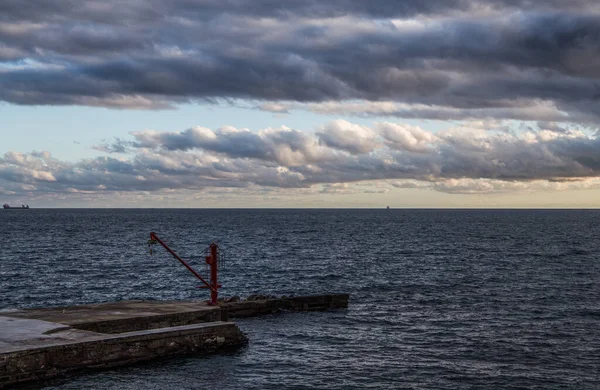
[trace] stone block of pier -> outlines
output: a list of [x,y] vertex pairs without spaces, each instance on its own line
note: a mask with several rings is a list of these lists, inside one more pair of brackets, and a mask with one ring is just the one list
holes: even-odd
[[226,320],[232,318],[241,318],[258,316],[283,312],[320,311],[348,308],[349,294],[325,294],[323,295],[297,296],[295,297],[277,297],[261,295],[251,296],[245,300],[236,302],[225,302],[220,304],[221,310],[221,319]]

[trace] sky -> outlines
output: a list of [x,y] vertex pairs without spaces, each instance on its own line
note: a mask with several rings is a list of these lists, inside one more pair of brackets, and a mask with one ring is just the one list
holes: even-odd
[[0,202],[35,207],[276,207],[600,208],[600,4],[595,0],[369,0],[61,0],[1,0],[0,5]]

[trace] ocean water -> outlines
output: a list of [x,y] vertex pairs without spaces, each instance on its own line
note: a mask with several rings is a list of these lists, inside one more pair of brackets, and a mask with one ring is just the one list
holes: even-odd
[[170,360],[83,375],[48,385],[55,389],[281,389],[386,389],[390,388],[463,389],[478,388],[597,389],[600,385],[600,210],[94,210],[0,210],[0,309],[64,305],[132,299],[188,299],[208,296],[188,272],[160,248],[150,257],[146,243],[151,230],[205,273],[201,252],[215,239],[227,254],[221,274],[224,295],[274,294],[279,295],[345,292],[352,294],[349,309],[323,313],[291,313],[237,321],[250,338],[249,346],[232,354]]

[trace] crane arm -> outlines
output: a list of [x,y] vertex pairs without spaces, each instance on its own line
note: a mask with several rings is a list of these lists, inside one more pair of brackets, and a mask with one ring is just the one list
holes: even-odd
[[213,292],[218,291],[212,286],[185,261],[182,259],[170,248],[153,232],[151,232],[150,237],[149,244],[151,245],[157,243],[164,247],[170,254],[182,264],[197,278],[208,288]]

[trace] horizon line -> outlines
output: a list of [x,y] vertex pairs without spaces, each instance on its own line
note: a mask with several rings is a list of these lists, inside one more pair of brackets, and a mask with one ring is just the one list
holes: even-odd
[[384,211],[393,210],[600,210],[600,206],[592,207],[390,207],[359,207],[30,207],[24,210],[75,210],[79,209],[84,210],[100,210],[104,209],[109,210],[200,210],[386,210]]

